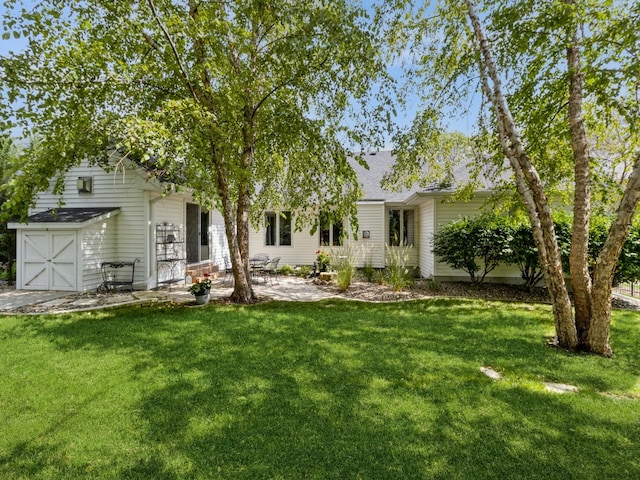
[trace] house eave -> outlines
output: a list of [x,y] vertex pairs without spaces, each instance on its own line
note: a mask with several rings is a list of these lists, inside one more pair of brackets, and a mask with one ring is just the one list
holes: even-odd
[[[407,206],[416,206],[422,204],[426,199],[435,198],[441,198],[452,195],[456,191],[452,190],[436,190],[432,191],[428,191],[416,192],[409,196],[404,202]],[[488,189],[474,191],[474,195],[479,196],[485,197],[494,192]]]
[[87,227],[96,223],[107,220],[118,214],[120,211],[120,207],[114,207],[109,210],[83,221],[53,221],[49,222],[45,221],[34,221],[26,223],[16,222],[8,222],[7,228],[11,229],[32,230],[75,230]]

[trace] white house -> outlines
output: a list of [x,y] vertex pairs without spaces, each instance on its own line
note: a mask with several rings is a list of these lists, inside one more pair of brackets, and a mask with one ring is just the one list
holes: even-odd
[[218,212],[205,210],[195,203],[188,192],[167,190],[167,185],[153,178],[143,169],[132,162],[124,160],[119,164],[119,168],[109,173],[98,166],[89,166],[86,162],[65,174],[64,206],[59,208],[59,198],[50,192],[40,193],[26,223],[10,223],[8,227],[17,229],[17,289],[82,291],[93,290],[100,286],[105,279],[131,281],[136,289],[146,289],[184,280],[187,266],[197,275],[210,270],[211,264],[220,264],[226,243],[222,218]]
[[[96,289],[106,280],[126,280],[138,289],[148,289],[183,280],[189,275],[199,275],[223,268],[228,251],[222,216],[218,211],[207,211],[194,202],[188,191],[171,189],[133,162],[123,161],[121,167],[109,173],[98,166],[81,165],[65,175],[64,206],[59,209],[59,198],[50,192],[41,193],[27,223],[10,223],[8,227],[17,229],[17,289],[86,291]],[[341,232],[350,230],[346,221],[331,225],[320,223],[320,228],[312,235],[309,228],[298,232],[293,230],[295,212],[266,209],[262,227],[250,231],[250,254],[267,253],[271,258],[280,257],[280,265],[313,265],[318,249],[330,250],[343,244],[355,247],[361,252],[359,267],[368,264],[378,269],[385,266],[385,245],[409,245],[409,263],[420,276],[440,280],[466,280],[468,275],[437,262],[431,251],[432,234],[441,226],[462,217],[476,215],[489,191],[477,192],[476,198],[469,202],[450,202],[450,189],[409,189],[395,193],[384,191],[380,185],[381,178],[394,162],[389,151],[366,156],[370,169],[355,166],[364,194],[357,204],[358,232],[355,240],[349,235],[343,238]],[[507,282],[520,280],[517,268],[500,266],[488,275],[488,280]]]
[[[468,280],[468,274],[436,261],[432,251],[432,237],[439,227],[465,216],[472,216],[479,213],[483,203],[490,194],[490,190],[478,191],[474,199],[468,202],[450,202],[451,188],[406,189],[398,192],[388,192],[381,188],[382,175],[395,163],[391,152],[384,151],[367,155],[369,170],[354,164],[364,195],[357,203],[358,232],[356,241],[350,235],[340,241],[340,231],[348,227],[346,221],[341,225],[323,225],[312,235],[309,228],[298,232],[292,230],[295,220],[295,212],[274,210],[265,212],[264,228],[252,229],[249,242],[251,255],[258,253],[267,253],[271,258],[280,257],[280,265],[312,265],[316,258],[316,253],[319,249],[330,250],[342,244],[355,247],[361,254],[358,267],[367,263],[376,268],[383,268],[385,264],[385,245],[409,245],[409,263],[421,277],[442,280]],[[487,276],[487,281],[520,282],[520,274],[516,267],[500,266]]]

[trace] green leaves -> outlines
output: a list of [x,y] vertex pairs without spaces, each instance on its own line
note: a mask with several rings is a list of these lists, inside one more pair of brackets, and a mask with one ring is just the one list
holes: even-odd
[[[177,174],[203,198],[217,198],[220,180],[227,184],[232,199],[240,190],[249,189],[257,218],[262,205],[284,203],[302,209],[316,203],[339,205],[341,213],[353,212],[351,204],[358,194],[356,178],[345,159],[354,142],[376,142],[383,112],[366,112],[353,106],[355,101],[366,105],[371,85],[384,71],[377,39],[367,25],[363,10],[345,1],[303,4],[290,0],[271,5],[255,0],[192,3],[190,11],[182,3],[165,0],[137,4],[96,0],[66,3],[62,12],[56,3],[43,3],[30,11],[6,10],[4,25],[14,35],[26,35],[33,40],[22,54],[14,55],[0,65],[6,89],[0,92],[2,119],[14,119],[20,127],[38,136],[49,151],[56,153],[52,169],[63,172],[82,158],[104,158],[104,146],[115,143],[139,160],[154,158],[163,173]],[[320,193],[317,185],[328,185]]]
[[438,260],[469,274],[471,281],[481,283],[489,272],[496,268],[500,263],[505,262],[511,252],[512,231],[499,217],[482,217],[464,218],[441,227],[434,235],[433,242],[433,252]]

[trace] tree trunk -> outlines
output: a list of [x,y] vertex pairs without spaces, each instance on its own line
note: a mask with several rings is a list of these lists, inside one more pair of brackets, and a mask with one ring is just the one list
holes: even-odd
[[489,43],[483,31],[479,17],[471,0],[465,0],[468,14],[481,54],[479,67],[484,88],[496,112],[500,143],[504,154],[510,162],[516,177],[517,188],[527,207],[533,229],[534,239],[543,263],[545,278],[550,295],[553,308],[558,346],[572,350],[578,346],[578,340],[570,300],[565,281],[551,212],[542,182],[527,154],[503,93],[500,79]]
[[[234,289],[229,299],[236,303],[255,303],[257,297],[254,292],[252,286],[248,260],[248,233],[249,227],[248,216],[240,213],[240,205],[248,205],[248,198],[242,202],[238,201],[238,205],[234,210],[234,203],[230,198],[229,188],[223,168],[224,159],[214,158],[217,169],[218,191],[222,205],[222,211],[232,267],[234,280]],[[213,151],[216,158],[217,156],[214,146]],[[239,223],[238,219],[245,220]]]
[[607,356],[612,354],[609,340],[611,308],[612,284],[616,266],[623,246],[625,242],[640,200],[640,154],[637,154],[633,168],[629,178],[614,221],[608,234],[607,239],[597,259],[593,275],[592,305],[593,305],[592,315],[586,338],[586,348],[591,352]]
[[[582,106],[583,102],[583,77],[580,62],[580,56],[576,27],[572,26],[571,41],[567,49],[567,63],[569,79],[569,92],[568,115],[574,163],[575,186],[574,199],[572,234],[570,256],[570,270],[573,293],[575,321],[579,344],[583,345],[586,341],[592,314],[591,280],[588,264],[589,233],[591,202],[590,187],[590,163],[588,143],[584,123]],[[564,0],[568,4],[574,4],[574,0]]]
[[[589,323],[589,328],[582,344],[582,348],[587,351],[609,357],[612,353],[610,342],[611,305],[612,289],[612,281],[613,275],[606,277],[603,271],[594,277],[592,305],[591,315]],[[615,263],[611,271],[615,271]]]
[[[256,301],[257,297],[253,291],[251,284],[251,278],[249,266],[249,218],[250,198],[248,186],[246,180],[240,180],[238,190],[238,198],[235,222],[237,235],[237,242],[240,262],[237,269],[243,274],[243,282],[247,282],[240,290],[237,284],[231,297],[234,302],[241,303],[252,303]],[[244,152],[242,161],[244,168],[248,170],[251,159],[247,157],[251,152]]]

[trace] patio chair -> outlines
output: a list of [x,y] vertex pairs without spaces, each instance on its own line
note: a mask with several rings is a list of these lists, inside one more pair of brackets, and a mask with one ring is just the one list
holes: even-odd
[[256,276],[260,274],[260,272],[266,265],[269,260],[269,255],[265,253],[256,253],[253,257],[249,258],[250,274],[253,280],[255,280]]
[[230,279],[233,284],[233,270],[232,265],[229,259],[225,256],[223,258],[225,265],[225,273],[224,275],[222,285],[226,284],[228,278]]
[[273,279],[275,276],[277,284],[279,284],[278,267],[279,262],[281,257],[275,257],[266,263],[262,269],[260,270],[260,274],[265,278],[265,285],[268,277],[270,281],[271,285],[273,285]]
[[265,253],[258,253],[249,259],[250,264],[255,267],[262,267],[266,265],[266,264],[269,260],[269,255]]

